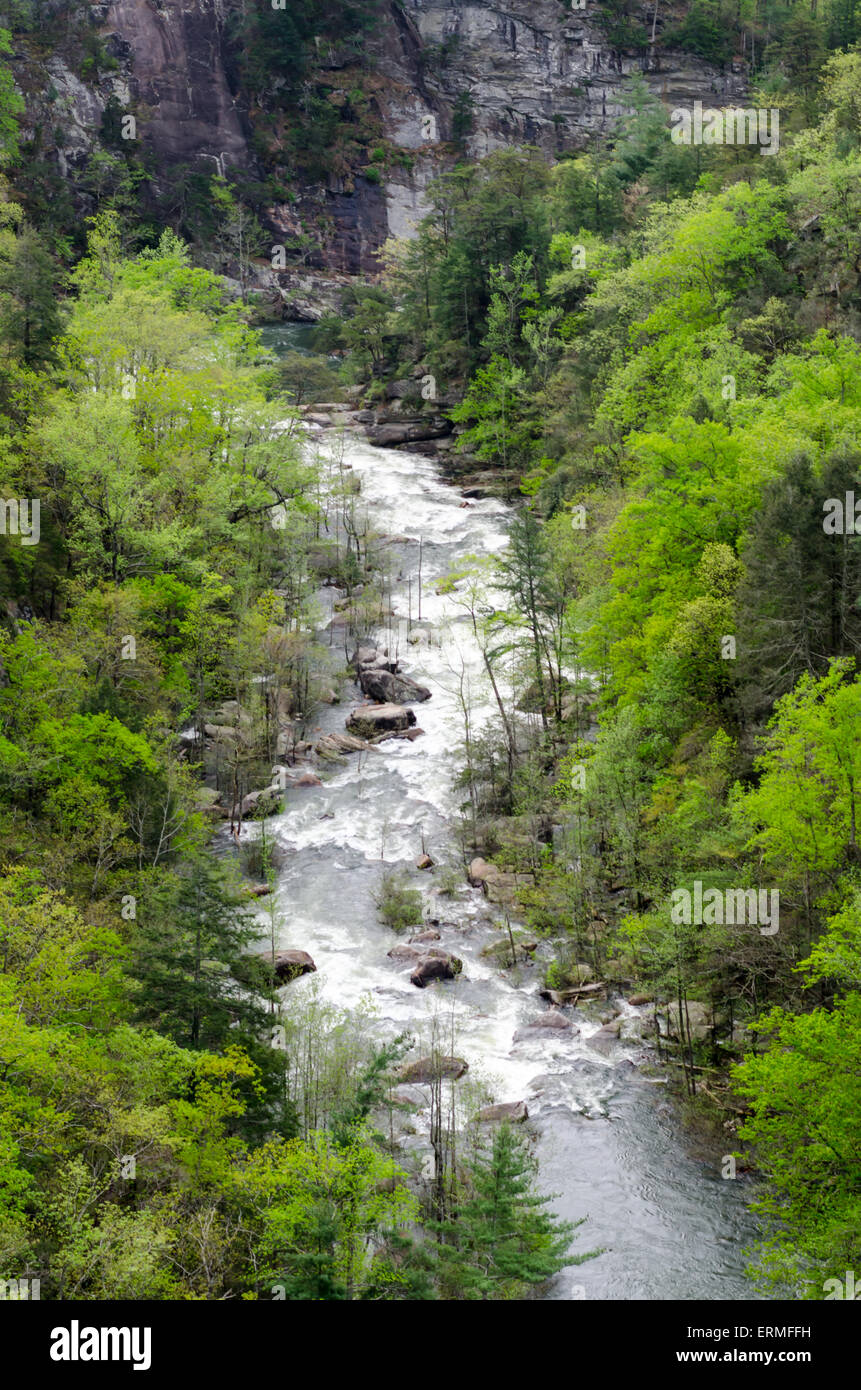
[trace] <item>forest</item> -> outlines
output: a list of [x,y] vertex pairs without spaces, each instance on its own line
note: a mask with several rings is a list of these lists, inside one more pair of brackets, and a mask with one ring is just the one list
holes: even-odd
[[[87,211],[53,192],[22,127],[25,105],[7,62],[36,24],[33,5],[17,0],[0,12],[0,435],[4,524],[0,563],[0,1278],[38,1281],[42,1300],[519,1300],[538,1297],[563,1269],[600,1262],[584,1213],[569,1221],[555,1209],[526,1127],[475,1120],[495,1094],[481,1076],[448,1086],[457,1041],[436,1014],[426,1041],[430,1160],[402,1143],[416,1030],[380,1031],[371,1005],[343,1006],[278,964],[285,924],[277,888],[287,854],[275,826],[354,650],[392,630],[396,570],[341,440],[308,448],[309,410],[385,412],[399,397],[447,443],[437,458],[448,487],[505,505],[509,541],[492,555],[465,550],[434,585],[472,641],[488,719],[478,721],[464,667],[454,673],[461,724],[449,769],[456,808],[434,891],[453,900],[498,873],[494,969],[519,984],[522,958],[560,1016],[592,981],[645,1008],[635,1040],[670,1086],[679,1132],[695,1133],[727,1177],[741,1175],[755,1228],[744,1256],[752,1292],[824,1301],[861,1259],[861,753],[855,749],[861,714],[861,54],[857,7],[697,3],[673,9],[659,41],[720,65],[744,53],[758,106],[780,112],[780,146],[674,144],[665,106],[639,75],[625,79],[625,117],[609,134],[555,160],[528,143],[467,155],[473,111],[466,99],[414,236],[381,247],[378,274],[351,278],[342,309],[319,314],[311,352],[272,352],[260,279],[273,239],[264,210],[275,179],[324,179],[354,163],[382,170],[396,158],[359,87],[350,112],[329,102],[314,78],[314,36],[344,28],[358,57],[383,20],[372,2],[241,10],[229,30],[238,81],[256,114],[262,177],[179,175],[147,194],[153,171],[105,122],[103,155],[82,174]],[[432,924],[421,871],[384,852],[375,916],[395,933]],[[608,44],[637,53],[650,47],[639,9],[614,0],[598,8]],[[323,591],[343,596],[344,624],[321,607]],[[81,61],[107,61],[84,28]],[[54,4],[51,23],[68,27],[73,7]]]

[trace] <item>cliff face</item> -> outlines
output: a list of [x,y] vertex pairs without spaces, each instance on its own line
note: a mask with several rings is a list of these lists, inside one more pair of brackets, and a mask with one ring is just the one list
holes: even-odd
[[249,168],[253,163],[248,144],[249,131],[241,120],[236,100],[230,89],[225,70],[225,24],[227,8],[223,0],[115,0],[101,7],[105,12],[101,31],[122,53],[127,64],[133,105],[143,113],[144,136],[161,159],[171,162],[213,161],[222,174],[229,167]]
[[[611,49],[589,9],[564,11],[557,0],[393,0],[375,43],[377,59],[391,86],[382,99],[385,126],[392,141],[418,152],[412,176],[390,179],[386,187],[389,233],[403,236],[423,210],[422,192],[439,165],[434,142],[452,139],[458,103],[469,97],[471,129],[464,142],[467,152],[476,158],[513,143],[537,145],[552,155],[584,146],[592,134],[610,130],[625,110],[620,93],[627,77],[641,75],[653,93],[671,108],[701,99],[705,104],[729,103],[744,96],[747,84],[741,63],[725,74],[699,58],[652,48],[639,54]],[[643,24],[652,13],[644,4]]]
[[[537,144],[551,155],[584,146],[591,134],[610,129],[622,111],[621,88],[627,76],[637,72],[669,107],[698,100],[715,105],[744,97],[744,71],[721,72],[698,58],[651,49],[637,53],[610,48],[588,8],[568,10],[552,0],[379,0],[379,21],[368,43],[374,73],[373,101],[385,138],[412,155],[410,170],[395,165],[376,183],[354,171],[299,190],[298,201],[270,209],[271,222],[285,244],[311,230],[320,249],[313,259],[319,267],[354,273],[373,271],[376,252],[387,236],[405,236],[422,213],[425,187],[447,158],[447,142],[459,133],[467,152],[476,158],[504,145]],[[45,150],[72,179],[75,167],[98,143],[103,112],[110,98],[137,117],[139,140],[153,153],[155,168],[184,164],[257,172],[252,123],[233,80],[226,24],[242,0],[111,0],[88,8],[115,68],[83,82],[60,50],[38,76],[16,64],[31,124],[60,132]],[[344,65],[341,56],[325,41],[318,45],[315,80],[322,85]]]

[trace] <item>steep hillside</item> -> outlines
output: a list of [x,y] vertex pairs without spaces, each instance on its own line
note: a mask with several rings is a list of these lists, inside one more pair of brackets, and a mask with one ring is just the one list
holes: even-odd
[[623,45],[604,11],[571,9],[557,0],[517,0],[508,6],[489,0],[365,0],[275,10],[227,0],[119,0],[88,6],[52,0],[36,14],[27,0],[7,1],[0,14],[15,36],[13,69],[26,101],[23,189],[30,205],[52,213],[65,230],[108,197],[131,200],[129,181],[156,215],[207,242],[208,183],[214,173],[227,177],[285,245],[289,261],[350,273],[374,271],[377,252],[388,236],[405,236],[422,212],[427,182],[458,155],[481,156],[500,146],[530,143],[555,156],[582,147],[592,135],[610,132],[624,106],[624,79],[639,72],[666,104],[739,98],[745,90],[745,62],[713,62],[666,47],[667,25],[646,6],[631,14]]

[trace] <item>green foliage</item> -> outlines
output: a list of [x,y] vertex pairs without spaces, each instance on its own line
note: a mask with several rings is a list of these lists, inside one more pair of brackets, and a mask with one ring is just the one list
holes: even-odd
[[422,921],[422,900],[420,891],[409,887],[402,875],[394,871],[385,871],[382,876],[376,899],[377,909],[381,919],[388,927],[397,932],[402,932],[411,927],[420,926]]
[[453,1219],[439,1224],[435,1253],[443,1297],[473,1300],[522,1298],[530,1287],[544,1283],[566,1265],[578,1264],[602,1252],[596,1251],[574,1256],[569,1253],[575,1224],[562,1222],[544,1210],[550,1199],[535,1192],[535,1163],[521,1134],[505,1123],[495,1130],[489,1153],[479,1153],[471,1165]]

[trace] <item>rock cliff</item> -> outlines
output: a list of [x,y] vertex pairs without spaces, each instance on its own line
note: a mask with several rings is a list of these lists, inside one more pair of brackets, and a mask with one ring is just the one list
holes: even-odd
[[[662,49],[658,19],[655,44],[626,51],[609,46],[591,6],[578,10],[551,0],[379,0],[378,20],[368,42],[368,65],[374,74],[373,105],[383,138],[410,155],[403,164],[391,163],[377,180],[362,175],[361,166],[294,188],[293,198],[266,210],[271,229],[289,246],[309,230],[317,247],[308,259],[318,268],[355,274],[374,270],[376,252],[388,236],[406,236],[421,214],[428,181],[451,159],[453,138],[474,158],[510,144],[537,144],[551,156],[584,146],[593,134],[611,129],[623,109],[623,81],[637,72],[669,107],[699,99],[714,105],[743,97],[746,77],[741,62],[723,72],[698,58]],[[69,179],[98,144],[107,104],[135,114],[137,133],[154,174],[182,165],[259,175],[254,113],[248,109],[231,49],[229,21],[242,6],[242,0],[113,0],[89,6],[89,16],[110,58],[111,69],[82,79],[62,48],[40,65],[28,64],[16,45],[15,72],[27,101],[26,123],[39,130],[45,153]],[[322,89],[344,64],[335,44],[318,43],[313,82]],[[653,9],[648,2],[640,15],[644,35],[649,33]]]

